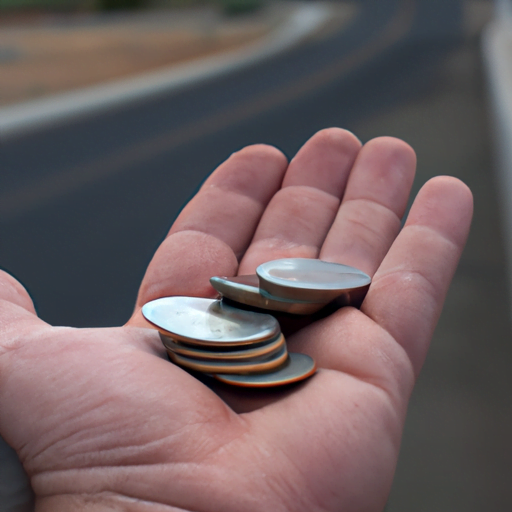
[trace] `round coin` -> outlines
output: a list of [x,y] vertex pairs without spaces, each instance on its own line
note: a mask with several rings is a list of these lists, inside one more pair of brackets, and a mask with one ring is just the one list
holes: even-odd
[[322,302],[327,303],[345,294],[347,303],[351,304],[352,300],[351,293],[360,298],[361,292],[365,293],[371,283],[371,279],[368,275],[354,267],[315,259],[290,258],[266,262],[258,267],[256,271],[259,278],[259,287],[273,296],[293,300]]
[[191,358],[207,360],[234,361],[250,360],[256,357],[272,356],[278,353],[286,343],[284,336],[281,334],[276,338],[264,343],[252,345],[246,345],[242,348],[236,347],[234,351],[231,347],[227,347],[229,350],[224,349],[220,350],[214,350],[203,347],[195,346],[177,342],[161,333],[160,336],[165,348],[177,354]]
[[225,383],[243,387],[251,387],[258,388],[279,386],[294,383],[302,380],[314,374],[316,370],[316,365],[313,359],[305,354],[295,353],[289,353],[289,356],[285,363],[274,371],[265,373],[258,373],[242,375],[220,374],[214,374],[213,377],[220,381]]
[[180,366],[193,370],[205,373],[221,373],[225,374],[236,373],[262,372],[271,370],[282,365],[287,360],[288,356],[286,345],[284,345],[277,354],[270,356],[266,356],[262,358],[254,358],[250,361],[219,361],[203,360],[191,358],[180,355],[168,350],[169,357],[172,361]]
[[258,275],[245,275],[233,277],[213,277],[209,280],[213,288],[226,298],[245,305],[269,310],[295,314],[309,315],[319,311],[325,304],[325,302],[314,302],[296,301],[274,297],[260,288]]
[[229,345],[235,346],[262,342],[275,337],[280,333],[279,324],[275,318],[270,315],[247,311],[232,307],[218,300],[193,297],[181,297],[177,296],[158,299],[145,304],[142,309],[143,316],[158,328],[161,333],[174,339],[188,343],[208,346]]

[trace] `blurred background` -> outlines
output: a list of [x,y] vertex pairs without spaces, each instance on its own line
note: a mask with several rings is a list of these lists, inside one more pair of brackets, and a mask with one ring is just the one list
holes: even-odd
[[[508,201],[512,168],[512,111],[508,97],[512,92],[512,3],[507,0],[372,0],[319,2],[263,0],[0,0],[0,265],[24,283],[33,296],[41,318],[52,324],[79,326],[113,326],[127,321],[146,265],[179,211],[213,169],[233,152],[251,143],[268,143],[278,147],[291,157],[316,130],[331,126],[347,127],[363,141],[382,135],[401,137],[415,148],[419,159],[414,193],[431,177],[443,173],[462,178],[474,191],[476,208],[472,231],[411,404],[395,480],[386,510],[392,512],[512,511],[512,412],[511,331],[507,256],[512,239]],[[0,512],[30,510],[27,485],[8,448],[0,445]]]

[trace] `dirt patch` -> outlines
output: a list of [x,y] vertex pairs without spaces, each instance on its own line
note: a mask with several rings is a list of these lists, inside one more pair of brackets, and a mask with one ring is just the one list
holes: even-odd
[[22,26],[4,26],[0,32],[0,105],[11,104],[59,92],[126,77],[178,63],[206,56],[242,46],[264,36],[273,27],[267,16],[259,15],[248,18],[235,19],[225,18],[217,12],[208,10],[184,13],[163,12],[149,15],[84,19],[67,19],[43,24],[33,23]]

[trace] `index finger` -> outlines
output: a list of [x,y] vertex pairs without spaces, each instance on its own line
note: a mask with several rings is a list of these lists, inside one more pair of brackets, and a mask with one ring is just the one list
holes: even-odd
[[208,178],[197,194],[183,210],[172,227],[167,237],[157,250],[148,268],[140,288],[136,308],[141,307],[145,302],[164,296],[173,295],[210,296],[213,292],[208,279],[213,275],[235,275],[238,265],[237,258],[241,257],[250,241],[266,205],[280,187],[282,179],[287,167],[287,158],[274,147],[263,145],[254,145],[235,153]]

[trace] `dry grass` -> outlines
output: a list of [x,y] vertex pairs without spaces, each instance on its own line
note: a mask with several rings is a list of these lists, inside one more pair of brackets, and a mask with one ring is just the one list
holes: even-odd
[[54,93],[130,76],[241,46],[264,35],[270,29],[262,19],[237,23],[229,20],[207,19],[183,28],[171,18],[168,23],[162,21],[147,23],[125,22],[85,26],[61,26],[43,27],[35,25],[19,28],[1,28],[0,33],[0,105],[10,104]]

